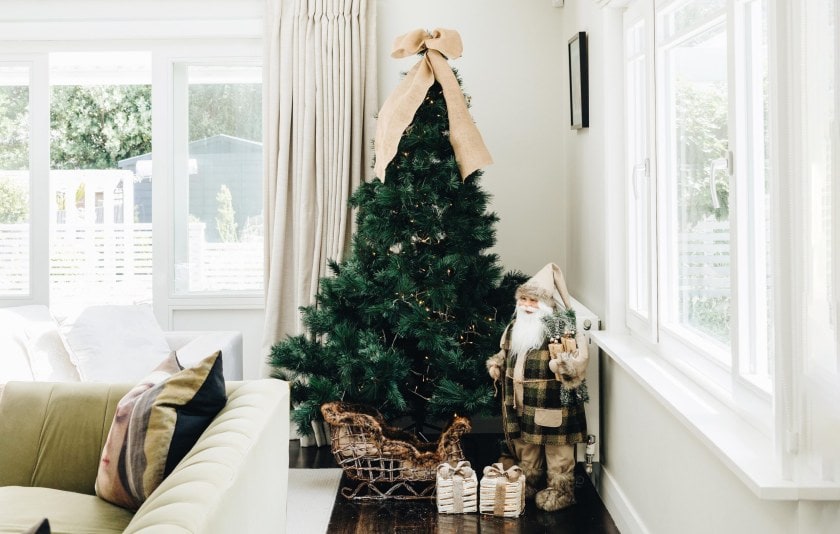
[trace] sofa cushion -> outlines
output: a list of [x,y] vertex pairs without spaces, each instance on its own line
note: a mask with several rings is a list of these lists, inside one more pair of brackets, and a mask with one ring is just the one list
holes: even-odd
[[9,382],[0,401],[0,486],[39,486],[93,495],[97,468],[117,400],[124,395],[130,386],[115,386],[100,384],[33,382]]
[[122,533],[130,522],[133,516],[131,512],[108,503],[95,496],[53,489],[36,487],[6,486],[0,488],[0,508],[3,512],[0,516],[0,532],[24,532],[46,516],[49,520],[52,534],[99,534]]
[[148,305],[104,305],[88,307],[61,322],[60,330],[70,348],[71,356],[83,381],[102,382],[133,382],[148,374],[171,352],[164,333]]
[[200,436],[225,404],[227,399],[223,374],[221,353],[217,351],[194,366],[179,371],[174,354],[166,359],[156,371],[140,382],[120,400],[102,454],[96,481],[96,495],[113,503],[131,510],[136,510],[195,444]]

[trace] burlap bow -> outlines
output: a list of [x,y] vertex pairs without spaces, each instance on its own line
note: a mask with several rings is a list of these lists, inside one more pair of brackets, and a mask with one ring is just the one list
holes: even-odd
[[375,175],[384,182],[386,168],[397,152],[400,139],[435,80],[441,85],[448,112],[450,139],[455,155],[461,178],[464,179],[479,168],[492,163],[492,159],[469,113],[466,102],[457,80],[447,60],[459,58],[463,48],[460,36],[456,30],[436,29],[431,33],[419,28],[397,38],[391,55],[395,58],[402,58],[425,51],[424,57],[413,67],[384,103],[379,113],[375,138]]
[[505,471],[501,463],[496,463],[484,468],[484,477],[495,481],[494,516],[504,516],[507,493],[507,484],[517,482],[521,476],[523,476],[521,468],[515,465]]
[[490,479],[497,479],[497,484],[500,483],[517,482],[521,476],[523,476],[521,468],[516,465],[512,466],[508,470],[504,470],[502,463],[495,463],[484,468],[484,476]]
[[438,466],[438,473],[441,478],[445,480],[458,476],[464,479],[469,478],[473,475],[473,469],[472,469],[469,461],[464,460],[458,462],[454,466],[449,463],[443,463]]

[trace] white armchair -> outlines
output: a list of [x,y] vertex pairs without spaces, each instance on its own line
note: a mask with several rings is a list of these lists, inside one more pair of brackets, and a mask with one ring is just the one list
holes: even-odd
[[197,362],[217,350],[222,350],[222,355],[224,375],[226,380],[243,380],[243,338],[241,332],[233,331],[167,331],[165,336],[170,348],[175,351],[181,364],[187,366]]

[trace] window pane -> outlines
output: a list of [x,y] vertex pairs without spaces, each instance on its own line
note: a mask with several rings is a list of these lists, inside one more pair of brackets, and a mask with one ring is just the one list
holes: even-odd
[[664,290],[666,322],[706,341],[711,352],[727,360],[730,340],[730,265],[729,184],[726,159],[728,149],[727,41],[725,21],[722,17],[716,23],[671,44],[664,50],[664,97],[665,137],[670,143],[665,147],[667,208],[663,222],[667,278]]
[[772,261],[771,206],[769,179],[769,128],[767,114],[769,107],[767,85],[768,69],[767,22],[767,0],[757,0],[743,4],[743,27],[736,31],[744,56],[739,64],[744,67],[735,75],[742,87],[738,92],[742,99],[738,103],[743,123],[743,145],[736,150],[743,160],[734,181],[738,184],[737,194],[742,197],[738,202],[739,209],[745,210],[739,222],[742,246],[738,253],[744,260],[739,262],[739,316],[743,318],[739,323],[739,373],[768,392],[771,388],[770,363],[773,357],[774,335],[772,315],[773,277]]
[[30,293],[30,216],[29,203],[30,193],[29,152],[30,125],[29,100],[30,68],[25,66],[0,64],[0,295],[24,296]]
[[149,53],[120,52],[116,53],[56,53],[50,55],[51,99],[50,120],[51,135],[50,212],[50,302],[54,309],[67,312],[82,306],[97,304],[122,304],[152,301],[152,281],[151,176],[137,173],[137,162],[149,156],[151,149],[151,58]]
[[667,10],[662,18],[662,36],[666,41],[687,31],[692,29],[721,14],[726,8],[727,0],[691,0],[682,2]]
[[187,89],[187,148],[179,153],[186,154],[186,161],[176,168],[176,182],[187,184],[188,207],[176,212],[176,223],[187,227],[187,232],[179,232],[176,244],[175,288],[177,293],[228,291],[261,292],[263,285],[262,140],[261,67],[257,65],[183,65],[178,67],[185,77]]
[[628,196],[628,307],[645,319],[650,319],[650,294],[651,214],[648,148],[648,118],[647,57],[645,53],[644,21],[640,21],[626,30],[627,55],[625,70],[626,74],[627,102],[627,151],[631,164],[628,170],[630,177]]

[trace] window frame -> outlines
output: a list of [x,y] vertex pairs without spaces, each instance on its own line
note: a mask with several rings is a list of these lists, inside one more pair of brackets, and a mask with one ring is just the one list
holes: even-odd
[[[654,48],[654,32],[642,31],[644,43],[642,54],[624,55],[625,67],[629,60],[639,60],[643,63],[644,93],[637,97],[645,106],[646,120],[635,128],[644,131],[644,146],[636,144],[636,138],[630,135],[629,115],[628,119],[626,152],[629,160],[624,166],[630,173],[624,202],[627,213],[627,245],[628,279],[626,283],[626,319],[628,327],[651,344],[659,341],[658,320],[658,255],[657,210],[651,208],[657,203],[657,162],[651,153],[655,138],[655,114],[650,112],[655,109],[655,72],[650,58]],[[647,272],[637,272],[630,268],[637,260],[632,251],[632,229],[636,226],[631,219],[637,216],[644,218],[646,225],[645,231],[648,249]],[[653,12],[653,2],[634,2],[624,14],[624,44],[627,44],[627,32],[641,22],[646,30],[649,26]],[[647,282],[647,317],[631,305],[632,278],[634,274]],[[634,200],[643,194],[647,199],[648,214],[639,213],[634,210]],[[630,90],[625,92],[625,104],[630,114]],[[633,155],[634,149],[643,153],[645,157],[638,162]],[[625,84],[629,78],[625,72]]]
[[171,60],[185,57],[206,58],[245,57],[262,64],[263,3],[258,0],[222,0],[209,4],[195,0],[151,0],[138,5],[109,4],[88,0],[69,4],[55,0],[46,0],[36,6],[25,0],[9,0],[6,11],[15,15],[12,20],[0,16],[0,61],[39,61],[30,83],[30,101],[46,103],[32,106],[31,119],[41,130],[31,132],[30,159],[30,222],[31,226],[30,271],[30,294],[25,297],[0,295],[0,306],[35,304],[49,305],[49,169],[49,86],[48,53],[63,51],[101,51],[146,50],[152,52],[153,151],[154,171],[158,187],[153,188],[153,230],[155,237],[153,247],[153,305],[156,316],[163,326],[172,325],[175,310],[244,310],[265,308],[263,293],[174,296],[171,286],[173,234],[171,153],[167,153],[172,141],[171,120],[161,120],[172,115]]
[[[743,346],[739,329],[753,326],[738,323],[747,294],[743,283],[738,285],[738,275],[743,276],[751,260],[744,260],[745,242],[743,234],[750,225],[735,214],[739,195],[736,187],[743,187],[731,176],[744,172],[738,157],[730,157],[735,167],[730,175],[730,276],[731,284],[732,342],[730,364],[699,347],[709,346],[704,338],[685,329],[673,327],[665,323],[663,312],[663,278],[668,273],[666,252],[668,248],[666,232],[662,228],[668,222],[663,216],[667,209],[662,180],[666,179],[667,163],[664,159],[667,143],[663,105],[664,83],[660,67],[664,52],[658,34],[662,27],[662,19],[668,11],[681,4],[683,0],[636,0],[629,3],[623,15],[623,50],[626,45],[628,27],[640,20],[644,21],[648,43],[645,54],[653,80],[648,101],[648,110],[654,125],[648,148],[651,190],[655,202],[651,204],[656,261],[651,263],[649,276],[652,292],[650,322],[631,309],[630,298],[633,287],[630,269],[626,269],[624,313],[624,326],[664,360],[703,387],[730,408],[750,421],[765,434],[771,435],[774,427],[772,379],[763,389],[741,375],[740,359],[754,347]],[[740,35],[734,30],[748,1],[728,0],[725,8],[716,17],[723,17],[727,35],[727,74],[729,150],[737,155],[743,142],[742,127],[743,118],[737,115],[744,98],[741,74],[734,59],[743,50],[737,40]],[[633,178],[632,174],[625,190],[625,226],[629,226],[629,218],[632,212]],[[625,261],[630,262],[634,245],[630,239],[629,230],[625,230],[626,250]],[[625,169],[632,169],[631,153],[628,145]],[[625,87],[624,98],[626,105],[630,105],[629,87]],[[622,59],[627,69],[627,54]],[[629,108],[625,116],[631,116]]]
[[26,66],[29,70],[29,100],[30,118],[29,141],[29,223],[30,227],[29,246],[29,287],[26,294],[0,294],[0,302],[16,306],[37,304],[46,302],[49,292],[49,284],[38,282],[48,280],[49,268],[49,174],[50,170],[49,155],[49,137],[50,133],[49,112],[48,55],[42,52],[14,52],[0,54],[0,64],[15,66]]
[[[187,100],[184,93],[187,88],[187,80],[179,70],[179,66],[226,63],[235,64],[262,65],[261,52],[254,47],[254,43],[229,42],[214,46],[204,46],[176,52],[161,51],[153,56],[153,87],[152,91],[153,125],[153,171],[155,180],[161,178],[163,192],[153,187],[153,206],[165,205],[165,214],[158,227],[158,212],[153,219],[153,232],[166,232],[167,238],[165,251],[162,243],[154,248],[154,257],[166,257],[166,265],[159,270],[155,264],[154,287],[166,287],[165,296],[155,293],[154,303],[165,298],[168,306],[178,308],[213,307],[264,308],[264,290],[250,291],[209,291],[181,292],[175,287],[176,249],[180,244],[177,234],[180,229],[176,223],[176,214],[184,211],[178,201],[187,202],[189,197],[188,176],[176,168],[178,161],[185,161],[187,145],[183,140],[187,138],[186,126]],[[166,109],[167,120],[156,120],[155,109]],[[156,93],[155,79],[161,80]],[[163,169],[159,175],[156,169]]]

